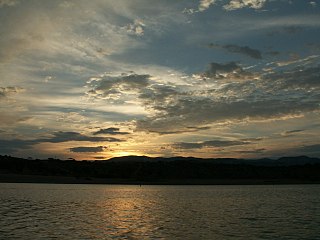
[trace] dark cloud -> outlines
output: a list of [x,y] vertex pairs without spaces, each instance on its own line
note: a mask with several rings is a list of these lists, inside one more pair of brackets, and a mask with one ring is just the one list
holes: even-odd
[[12,86],[8,86],[10,87],[0,87],[0,99],[8,96],[12,94],[15,94],[20,92],[23,91],[23,88]]
[[244,55],[255,59],[262,59],[262,55],[260,51],[255,49],[253,49],[247,46],[240,46],[231,44],[225,45],[223,45],[212,43],[208,45],[210,48],[223,49],[227,51],[232,53],[236,53]]
[[268,51],[270,52],[266,52],[266,54],[273,56],[277,56],[281,54],[279,51]]
[[[167,130],[167,131],[163,129],[164,130],[160,130],[159,128],[159,131],[155,130],[156,131],[150,130],[148,131],[152,132],[155,132],[161,135],[172,134],[188,133],[196,132],[200,131],[207,130],[211,129],[211,127],[194,127],[186,126],[178,130]],[[141,121],[142,123],[143,121],[143,120]],[[140,121],[138,122],[140,123]]]
[[215,122],[222,122],[228,120],[240,120],[248,118],[257,119],[267,119],[279,117],[287,115],[299,113],[303,111],[312,111],[320,108],[317,100],[312,99],[301,102],[297,99],[288,100],[274,99],[257,100],[253,102],[246,100],[241,100],[229,102],[215,101],[208,98],[203,99],[195,98],[181,99],[173,106],[168,106],[164,113],[148,119],[138,121],[137,128],[141,130],[146,130],[153,132],[165,133],[186,130],[187,127],[192,126],[197,126],[206,125]]
[[231,62],[223,64],[213,62],[209,65],[209,69],[204,73],[199,75],[205,79],[217,79],[232,80],[236,79],[241,80],[253,79],[256,77],[253,73],[246,71],[240,66],[236,63],[235,62]]
[[112,128],[101,129],[93,133],[93,135],[105,134],[106,135],[126,135],[131,133],[127,132],[121,132],[119,128],[118,128],[110,127]]
[[264,148],[260,148],[262,149],[247,150],[235,151],[235,152],[243,154],[260,154],[265,152],[267,150]]
[[120,98],[123,95],[133,91],[139,92],[150,84],[150,75],[141,75],[133,73],[128,74],[124,73],[119,76],[113,76],[106,74],[104,76],[93,78],[88,83],[91,89],[86,93],[92,97],[105,99],[116,100]]
[[[144,119],[137,121],[137,130],[153,132],[164,134],[177,133],[191,130],[188,128],[193,127],[197,128],[214,123],[232,121],[236,121],[260,119],[260,120],[277,118],[304,113],[316,111],[320,109],[319,103],[320,95],[319,89],[320,67],[312,67],[308,68],[296,68],[290,71],[259,75],[256,80],[236,81],[227,82],[214,88],[198,91],[195,90],[183,91],[174,90],[165,97],[165,102],[162,97],[156,98],[150,93],[142,97],[145,105],[150,109],[157,113]],[[240,78],[245,78],[251,74],[243,71],[237,64],[233,63],[223,64],[213,63],[210,70],[204,74],[209,77],[220,77],[221,72],[236,72]]]
[[70,148],[71,153],[72,152],[76,152],[78,153],[81,152],[88,152],[93,153],[102,152],[107,148],[104,146],[98,146],[96,147],[78,147]]
[[250,142],[242,141],[238,141],[220,140],[210,140],[212,141],[195,142],[197,143],[191,142],[181,142],[175,143],[172,145],[174,148],[185,149],[198,149],[206,147],[209,148],[215,148],[228,147],[242,145],[250,144]]
[[260,141],[264,139],[263,137],[257,137],[255,138],[244,138],[240,140],[242,141],[246,141],[255,142]]
[[285,132],[290,134],[291,133],[296,133],[306,131],[302,129],[296,129],[298,130],[293,130],[287,131]]
[[30,149],[35,142],[32,140],[19,140],[21,139],[4,140],[0,139],[0,149],[1,153],[5,153],[9,154],[15,152],[16,150],[23,149]]
[[296,34],[304,30],[303,29],[303,28],[299,26],[287,26],[277,29],[271,31],[266,34],[269,36],[275,36],[281,34]]
[[117,138],[109,137],[95,137],[87,136],[77,132],[65,132],[59,131],[61,132],[57,132],[53,133],[51,137],[27,140],[18,139],[6,140],[1,140],[0,138],[0,151],[3,152],[9,153],[19,149],[30,149],[34,145],[41,143],[49,142],[50,143],[59,143],[73,141],[77,141],[100,142],[121,142],[125,141]]
[[312,51],[316,52],[320,51],[320,44],[318,43],[309,43],[305,45],[307,46],[306,47],[310,48]]
[[[28,116],[18,116],[12,113],[10,113],[2,112],[0,115],[0,125],[6,126],[6,127],[20,123],[25,122],[33,118],[30,117]],[[19,114],[22,115],[24,114]]]
[[102,141],[111,142],[122,142],[123,140],[117,138],[109,137],[95,137],[87,136],[77,132],[64,132],[61,131],[53,133],[53,137],[51,138],[38,140],[38,141],[45,142],[57,143],[61,142],[74,141],[80,141],[99,142],[104,142]]
[[19,1],[17,0],[0,0],[0,8],[6,6],[11,7],[19,3]]
[[305,131],[306,130],[301,129],[297,129],[295,130],[291,130],[283,132],[281,135],[286,136],[293,135],[293,134]]
[[148,87],[144,89],[141,92],[139,96],[140,99],[144,100],[145,104],[146,107],[155,103],[162,102],[169,102],[174,101],[174,100],[179,93],[178,89],[174,86],[163,85],[157,84],[153,84]]
[[265,80],[268,81],[272,82],[276,80],[276,86],[274,86],[275,90],[286,89],[295,89],[308,90],[313,91],[317,89],[319,90],[320,84],[320,65],[319,65],[315,67],[305,68],[297,68],[293,70],[284,72],[276,73],[265,76]]
[[320,144],[316,144],[312,145],[307,145],[300,148],[299,151],[304,152],[302,153],[306,153],[311,155],[312,154],[316,154],[320,155]]

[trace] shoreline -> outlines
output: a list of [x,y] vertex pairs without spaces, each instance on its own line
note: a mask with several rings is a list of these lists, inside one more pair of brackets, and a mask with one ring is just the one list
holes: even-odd
[[56,184],[103,184],[136,185],[279,185],[302,184],[320,184],[320,181],[316,181],[295,179],[159,179],[145,180],[121,179],[92,178],[80,177],[58,176],[29,175],[15,174],[5,174],[1,173],[0,176],[0,183],[33,183]]

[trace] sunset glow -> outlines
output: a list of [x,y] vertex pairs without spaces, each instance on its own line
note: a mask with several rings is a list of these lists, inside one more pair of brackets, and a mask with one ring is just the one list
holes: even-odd
[[0,0],[0,154],[38,158],[106,159],[119,156],[138,155],[171,157],[178,156],[255,158],[304,155],[320,157],[320,5],[320,1],[222,0],[176,1],[122,0],[114,1],[96,0],[90,1],[38,0]]

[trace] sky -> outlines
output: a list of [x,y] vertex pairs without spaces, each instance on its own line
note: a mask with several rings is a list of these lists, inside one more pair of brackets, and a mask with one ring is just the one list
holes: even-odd
[[240,158],[256,158],[305,155],[320,158],[320,0],[178,0],[91,0],[0,0],[0,154],[20,157],[73,159],[107,159],[120,156],[138,155],[170,157],[177,156],[211,158],[231,157]]

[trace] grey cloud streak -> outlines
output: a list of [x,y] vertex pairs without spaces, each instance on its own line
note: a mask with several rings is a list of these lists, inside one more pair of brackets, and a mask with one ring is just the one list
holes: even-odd
[[106,74],[102,76],[96,77],[92,79],[88,82],[88,86],[92,88],[86,93],[90,96],[96,98],[115,100],[119,99],[124,93],[130,91],[134,91],[139,92],[143,88],[149,85],[149,81],[150,75],[141,75],[133,73],[128,74],[124,73],[119,76],[113,76]]
[[105,152],[103,151],[107,148],[104,146],[98,146],[96,147],[78,147],[70,148],[70,151],[73,152],[77,153],[86,152],[94,153],[101,152]]
[[250,142],[244,141],[240,141],[222,140],[210,140],[212,141],[194,142],[181,142],[175,143],[172,145],[174,148],[183,149],[198,149],[206,147],[209,148],[215,148],[228,147],[241,145],[245,145],[250,144]]
[[133,73],[110,77],[105,75],[103,80],[94,80],[93,89],[88,91],[96,93],[95,98],[114,99],[114,93],[120,93],[117,99],[122,101],[132,94],[132,99],[136,99],[149,113],[145,118],[136,120],[136,131],[154,132],[161,134],[169,134],[198,131],[215,123],[222,123],[230,121],[265,120],[300,115],[304,113],[320,110],[319,101],[320,97],[319,86],[320,67],[316,66],[309,67],[305,66],[283,71],[278,71],[274,73],[252,72],[244,69],[235,62],[223,63],[212,62],[208,71],[198,75],[190,87],[171,83],[158,83],[148,74],[137,74]]
[[[283,117],[289,115],[296,115],[319,110],[319,75],[320,71],[318,67],[313,68],[295,69],[287,72],[273,73],[265,76],[261,75],[259,80],[248,80],[250,74],[237,69],[235,64],[231,64],[221,65],[214,63],[215,69],[225,69],[227,76],[229,72],[239,71],[238,78],[241,79],[241,73],[245,81],[240,81],[222,84],[217,88],[208,89],[200,91],[192,91],[181,93],[172,94],[170,97],[171,101],[165,103],[155,101],[150,107],[150,101],[148,107],[160,111],[156,115],[143,119],[137,122],[137,130],[155,132],[162,134],[180,131],[187,131],[187,127],[200,127],[204,125],[231,120],[241,121],[247,119],[260,119],[262,120]],[[212,69],[212,79],[217,74]],[[207,78],[211,76],[206,73]]]
[[210,63],[209,68],[207,71],[202,74],[198,76],[202,77],[207,80],[211,79],[216,80],[216,79],[233,80],[251,80],[255,78],[255,74],[254,74],[243,69],[240,65],[235,62],[231,62],[223,64],[212,62],[214,63]]
[[109,135],[127,135],[131,133],[127,132],[122,132],[121,133],[120,128],[116,128],[112,127],[111,128],[101,129],[93,133],[93,135],[100,135],[98,134],[104,135],[102,134]]
[[0,99],[8,96],[14,94],[22,92],[24,89],[20,87],[12,86],[8,86],[10,87],[0,87]]
[[255,9],[259,9],[262,8],[267,1],[268,0],[230,0],[228,4],[224,5],[224,9],[228,11],[233,10],[241,9],[242,8],[247,7]]
[[82,133],[74,132],[63,132],[59,131],[54,133],[52,138],[38,140],[38,141],[55,143],[71,141],[80,141],[99,142],[105,141],[110,142],[122,142],[123,140],[117,138],[109,137],[93,137],[81,134]]
[[236,53],[251,57],[251,58],[258,59],[262,59],[262,55],[260,51],[255,49],[253,49],[247,46],[240,46],[232,44],[223,45],[212,43],[208,45],[211,48],[222,49],[232,53]]
[[30,149],[34,145],[41,143],[49,142],[50,143],[59,143],[72,141],[95,142],[123,142],[124,140],[116,138],[110,137],[95,137],[84,135],[80,133],[76,132],[64,132],[60,131],[52,134],[52,136],[47,138],[31,139],[30,140],[16,139],[6,140],[0,139],[0,150],[3,152],[12,152],[18,149]]
[[0,0],[0,8],[6,6],[10,7],[14,6],[20,2],[17,0]]

